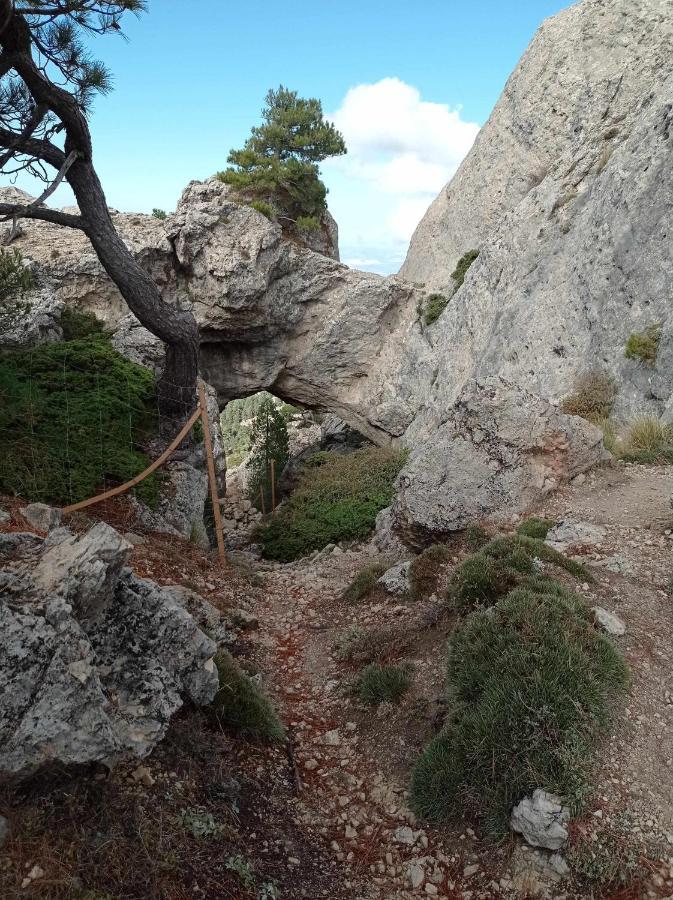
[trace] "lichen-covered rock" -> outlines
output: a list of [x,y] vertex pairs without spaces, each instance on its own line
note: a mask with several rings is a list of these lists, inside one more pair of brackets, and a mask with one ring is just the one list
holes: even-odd
[[410,587],[409,579],[410,561],[402,561],[389,568],[378,580],[378,583],[391,595],[403,596],[409,593]]
[[[110,527],[100,523],[80,538],[60,528],[45,542],[15,540],[15,551],[0,582],[0,777],[28,775],[47,763],[75,764],[98,761],[111,765],[126,756],[145,756],[164,735],[172,716],[187,698],[196,703],[210,703],[218,689],[218,678],[213,658],[217,645],[198,628],[191,615],[172,593],[134,576],[124,565],[129,545]],[[35,566],[36,545],[41,558]]]
[[49,506],[43,503],[32,503],[25,507],[20,509],[20,513],[28,523],[39,531],[49,532],[51,528],[56,527],[60,524],[61,516],[60,510]]
[[427,441],[412,453],[399,478],[397,495],[392,508],[393,522],[409,544],[420,546],[462,530],[478,520],[505,521],[526,509],[560,484],[596,464],[602,456],[602,436],[599,430],[582,419],[565,415],[548,402],[498,378],[468,382],[445,421]]

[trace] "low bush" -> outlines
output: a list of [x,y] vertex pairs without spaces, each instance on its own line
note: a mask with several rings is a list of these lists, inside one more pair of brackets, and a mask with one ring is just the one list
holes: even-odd
[[398,703],[411,685],[411,675],[407,668],[396,666],[383,666],[376,664],[371,664],[362,671],[357,683],[357,692],[361,701],[369,705],[376,705],[383,702]]
[[627,461],[649,464],[673,464],[673,425],[666,425],[654,417],[641,417],[631,424],[621,447],[620,456]]
[[[62,343],[47,343],[26,351],[0,354],[0,476],[0,492],[22,496],[26,499],[61,505],[78,501],[94,495],[98,489],[130,480],[150,464],[147,456],[140,449],[153,434],[152,427],[156,422],[156,399],[154,375],[116,352],[100,333]],[[154,475],[142,482],[136,490],[138,496],[152,506],[158,501],[159,479]]]
[[635,332],[630,335],[627,341],[625,349],[625,356],[630,359],[638,359],[652,367],[656,361],[662,332],[662,328],[660,324],[655,324],[650,326],[642,332]]
[[456,292],[462,285],[468,271],[471,266],[479,256],[479,250],[474,249],[466,252],[459,260],[454,271],[451,276],[454,282]]
[[599,370],[593,370],[581,375],[576,381],[573,392],[561,402],[561,411],[567,414],[579,416],[595,424],[609,418],[612,412],[617,392],[616,384],[612,376]]
[[410,592],[412,599],[418,600],[429,596],[437,590],[442,568],[449,562],[451,554],[447,545],[435,544],[423,550],[421,554],[414,558],[409,568],[409,576]]
[[91,312],[74,309],[70,307],[65,307],[61,314],[60,323],[63,334],[64,341],[68,342],[88,338],[103,337],[106,333],[105,324],[100,320]]
[[18,249],[8,250],[0,247],[0,305],[11,299],[28,291],[34,286],[34,278],[31,270],[24,264],[22,255]]
[[270,702],[257,683],[244,672],[228,651],[220,649],[215,658],[220,684],[219,689],[211,706],[211,712],[218,723],[243,736],[263,742],[276,743],[285,739],[285,730],[278,716]]
[[527,587],[517,587],[489,609],[474,611],[450,640],[448,680],[453,713],[443,730],[426,748],[414,767],[412,782],[412,807],[417,814],[436,821],[457,819],[465,815],[479,819],[487,832],[496,838],[506,834],[512,806],[539,786],[558,795],[576,811],[586,795],[593,751],[599,736],[606,730],[614,702],[627,685],[627,665],[613,645],[593,628],[589,612],[578,597],[553,580],[534,576]]
[[474,551],[479,550],[489,542],[490,536],[487,530],[481,524],[472,524],[466,528],[463,536],[467,549]]
[[489,606],[527,579],[536,575],[536,560],[549,563],[565,570],[577,577],[592,580],[590,573],[580,564],[564,556],[544,543],[541,539],[519,534],[493,539],[479,552],[468,557],[454,572],[448,590],[449,599],[458,610],[465,611],[478,606]]
[[524,536],[545,540],[549,531],[558,524],[556,521],[544,518],[535,517],[531,517],[521,523],[517,529],[517,534]]
[[425,325],[429,326],[436,321],[448,305],[449,301],[443,294],[433,293],[427,299],[423,311],[423,320]]
[[333,651],[335,658],[343,662],[364,664],[386,660],[406,650],[409,644],[409,628],[390,626],[380,626],[367,629],[354,625],[347,628],[337,636],[333,644]]
[[265,200],[258,199],[256,200],[252,200],[249,204],[251,207],[263,215],[268,219],[272,221],[275,221],[277,217],[277,212],[273,205]]
[[394,483],[406,457],[404,452],[379,448],[367,448],[347,454],[320,453],[310,458],[294,492],[269,523],[258,530],[256,538],[260,543],[265,558],[286,562],[305,556],[331,543],[365,538],[373,527],[378,513],[391,503],[394,493]]
[[152,216],[157,219],[162,221],[167,219],[167,214],[165,210],[158,208],[154,208],[152,211]]
[[342,599],[349,603],[353,603],[365,598],[370,595],[375,588],[380,577],[384,574],[388,567],[387,563],[378,562],[368,566],[359,571],[349,586],[342,595]]

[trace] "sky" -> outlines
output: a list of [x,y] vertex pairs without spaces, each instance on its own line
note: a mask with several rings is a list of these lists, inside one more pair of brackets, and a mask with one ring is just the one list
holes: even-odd
[[[404,258],[411,233],[432,200],[456,170],[489,115],[510,74],[542,20],[570,4],[569,0],[358,0],[335,0],[235,3],[222,0],[149,0],[149,13],[126,20],[127,41],[115,36],[96,39],[93,49],[114,73],[114,93],[97,99],[91,119],[96,165],[111,207],[124,211],[149,212],[155,207],[172,211],[190,179],[203,179],[226,167],[228,150],[241,146],[258,119],[266,91],[281,84],[322,101],[323,109],[345,134],[349,155],[322,164],[330,209],[340,226],[341,260],[353,266],[385,274],[397,271]],[[74,202],[66,188],[60,188],[50,202],[58,207]],[[25,178],[17,184],[34,194],[40,191]]]

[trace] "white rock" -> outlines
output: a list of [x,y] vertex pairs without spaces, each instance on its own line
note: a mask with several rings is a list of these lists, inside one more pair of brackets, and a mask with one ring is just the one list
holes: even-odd
[[530,846],[541,847],[552,850],[557,850],[564,846],[568,838],[567,824],[570,818],[570,812],[568,808],[563,806],[559,798],[541,789],[536,789],[531,797],[526,797],[517,805],[513,809],[510,821],[510,825],[513,831],[520,833]]
[[409,590],[409,577],[410,561],[403,561],[391,567],[378,579],[378,583],[390,594],[400,596],[407,594]]
[[601,607],[594,607],[592,610],[596,621],[607,633],[616,636],[621,636],[625,634],[626,630],[626,626],[616,615]]
[[399,826],[395,831],[394,838],[397,843],[408,845],[413,845],[415,841],[414,833],[411,827],[407,826]]
[[61,520],[61,512],[57,509],[42,503],[32,503],[25,507],[20,509],[20,513],[28,523],[39,531],[48,532],[59,525]]
[[545,543],[562,553],[570,546],[575,545],[599,545],[605,540],[606,534],[605,528],[589,522],[578,522],[562,521],[548,532]]

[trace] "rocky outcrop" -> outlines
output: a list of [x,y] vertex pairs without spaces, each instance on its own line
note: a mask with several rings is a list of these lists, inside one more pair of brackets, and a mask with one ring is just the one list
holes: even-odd
[[0,658],[0,777],[24,776],[49,763],[74,764],[100,762],[110,765],[129,756],[144,757],[164,735],[171,717],[186,699],[202,705],[211,701],[219,685],[213,657],[217,646],[197,626],[185,607],[189,598],[134,576],[125,566],[130,545],[110,527],[101,522],[79,537],[62,528],[51,532],[47,540],[12,534],[0,547],[0,631],[3,637]]
[[566,416],[549,403],[497,378],[490,378],[482,382],[470,381],[436,432],[413,452],[399,479],[398,491],[392,509],[393,523],[408,544],[419,547],[448,536],[480,521],[508,521],[556,487],[599,462],[603,453],[602,433],[583,419]]

